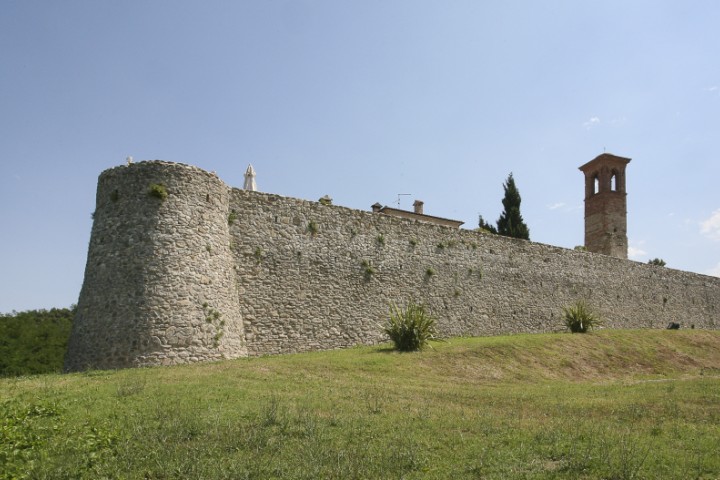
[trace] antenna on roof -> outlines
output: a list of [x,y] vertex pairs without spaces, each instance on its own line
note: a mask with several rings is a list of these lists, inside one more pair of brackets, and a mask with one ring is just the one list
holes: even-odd
[[401,200],[401,196],[410,196],[413,194],[407,193],[398,193],[397,195],[398,197],[397,202],[398,208],[400,208]]

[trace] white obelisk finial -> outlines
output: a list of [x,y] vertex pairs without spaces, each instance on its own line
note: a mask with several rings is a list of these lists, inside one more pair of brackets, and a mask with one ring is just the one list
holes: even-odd
[[250,164],[247,169],[244,175],[245,179],[244,184],[244,190],[257,191],[256,180],[255,181],[256,174],[251,164]]

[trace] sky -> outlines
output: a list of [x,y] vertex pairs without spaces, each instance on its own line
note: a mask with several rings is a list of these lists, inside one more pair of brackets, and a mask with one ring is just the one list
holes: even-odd
[[627,169],[629,255],[636,262],[662,257],[669,267],[720,277],[720,1],[494,0],[483,1],[319,0],[122,0],[0,0],[0,313],[76,304],[83,281],[98,174],[133,157],[135,161],[159,159],[190,164],[215,172],[230,186],[242,187],[247,164],[255,166],[259,190],[313,201],[330,194],[335,204],[368,211],[374,202],[411,210],[413,199],[424,200],[426,214],[463,220],[466,228],[476,228],[479,215],[494,223],[502,211],[503,183],[511,171],[522,198],[521,210],[533,241],[569,248],[583,244],[584,179],[578,167],[605,152],[633,159]]

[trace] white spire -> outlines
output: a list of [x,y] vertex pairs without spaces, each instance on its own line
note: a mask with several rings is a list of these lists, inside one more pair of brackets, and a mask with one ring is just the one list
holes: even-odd
[[251,164],[250,163],[245,173],[244,189],[251,191],[257,191],[256,181],[255,180],[256,174]]

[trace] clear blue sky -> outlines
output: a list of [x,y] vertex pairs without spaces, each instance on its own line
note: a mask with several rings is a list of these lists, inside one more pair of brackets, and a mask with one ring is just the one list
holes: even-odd
[[374,203],[396,204],[398,192],[413,194],[402,198],[401,208],[410,208],[413,198],[425,200],[425,213],[463,220],[472,229],[479,213],[493,223],[501,213],[502,183],[512,171],[523,199],[522,212],[534,241],[571,248],[583,243],[583,177],[577,168],[604,151],[632,158],[628,171],[628,229],[632,259],[665,258],[669,267],[720,276],[720,1],[512,1],[278,0],[258,1],[106,0],[66,1],[0,0],[0,11],[0,312],[68,306],[78,300],[87,253],[97,175],[132,155],[135,160],[158,159],[188,163],[217,173],[228,184],[241,187],[246,166],[253,163],[261,191],[314,200],[328,193],[336,204],[366,210]]

